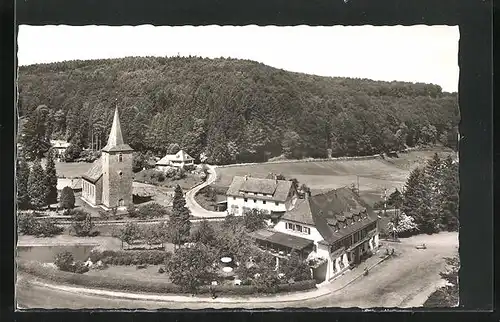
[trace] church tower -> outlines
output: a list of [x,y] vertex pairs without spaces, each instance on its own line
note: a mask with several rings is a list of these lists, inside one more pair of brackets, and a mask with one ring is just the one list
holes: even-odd
[[102,185],[102,204],[109,209],[115,207],[124,208],[132,203],[132,183],[133,179],[132,164],[132,154],[133,150],[129,145],[124,143],[119,117],[118,110],[116,107],[112,125],[107,144],[102,150],[102,172],[103,178]]

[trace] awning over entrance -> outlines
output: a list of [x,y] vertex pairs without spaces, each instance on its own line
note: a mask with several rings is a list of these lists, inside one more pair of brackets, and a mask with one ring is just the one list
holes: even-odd
[[313,245],[313,241],[308,239],[303,238],[294,236],[268,229],[263,229],[256,231],[249,234],[252,238],[262,241],[268,242],[274,244],[281,245],[288,248],[297,250],[301,251],[309,246]]

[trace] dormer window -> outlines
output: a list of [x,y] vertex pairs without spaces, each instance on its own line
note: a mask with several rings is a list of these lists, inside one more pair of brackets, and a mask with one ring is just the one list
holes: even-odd
[[122,154],[123,153],[119,153],[118,158],[119,162],[122,162],[123,161]]

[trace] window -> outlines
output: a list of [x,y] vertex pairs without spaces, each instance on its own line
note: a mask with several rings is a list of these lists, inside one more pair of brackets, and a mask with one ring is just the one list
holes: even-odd
[[295,225],[291,223],[287,223],[287,227],[286,228],[291,230],[295,230]]
[[253,199],[253,202],[256,203],[258,201],[255,199]]
[[248,198],[244,198],[244,202],[247,202],[248,200]]
[[310,228],[306,227],[304,227],[304,232],[307,234],[311,234]]
[[265,200],[261,201],[264,203],[262,204],[266,204],[266,201]]
[[302,226],[300,225],[296,225],[296,230],[300,232],[302,232]]
[[278,206],[279,206],[279,202],[275,202],[275,205]]
[[236,197],[233,197],[233,200],[236,200]]
[[119,162],[122,162],[123,161],[122,154],[123,153],[119,153]]

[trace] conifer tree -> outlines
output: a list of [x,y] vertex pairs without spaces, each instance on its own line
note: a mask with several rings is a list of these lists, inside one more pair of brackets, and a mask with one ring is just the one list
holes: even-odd
[[424,171],[419,168],[415,168],[411,173],[405,185],[404,199],[401,210],[407,215],[413,217],[416,224],[421,232],[428,233],[436,232],[438,224],[437,219],[431,211],[431,205],[429,200],[431,193]]
[[190,215],[190,210],[185,206],[186,204],[182,189],[178,184],[175,189],[173,201],[173,206],[172,213],[170,219],[171,237],[173,245],[181,245],[186,242],[187,242],[190,236],[190,232],[191,224],[189,219]]
[[32,168],[29,175],[28,184],[28,193],[30,205],[36,209],[44,207],[47,203],[46,182],[46,178],[45,173],[41,165],[40,159],[36,159],[33,163]]
[[47,195],[46,196],[46,203],[49,205],[57,203],[57,177],[54,159],[54,151],[50,148],[47,156],[47,160],[45,172],[46,178],[45,177],[46,191]]
[[444,160],[443,173],[440,196],[440,211],[442,220],[443,228],[449,231],[455,231],[458,229],[459,221],[459,181],[458,168],[457,164],[454,164],[450,156]]
[[29,200],[28,183],[30,174],[30,170],[29,166],[24,157],[20,156],[17,161],[16,175],[17,191],[17,204],[20,209],[28,209],[30,204]]
[[430,212],[428,216],[430,218],[435,218],[436,223],[440,229],[441,224],[440,221],[440,193],[442,178],[442,160],[436,152],[431,159],[427,161],[426,165],[424,169],[425,175],[425,180],[427,185],[430,191],[429,200]]
[[61,208],[66,209],[70,209],[74,208],[75,202],[75,198],[73,190],[69,187],[68,188],[67,186],[62,189],[60,199],[60,204]]

